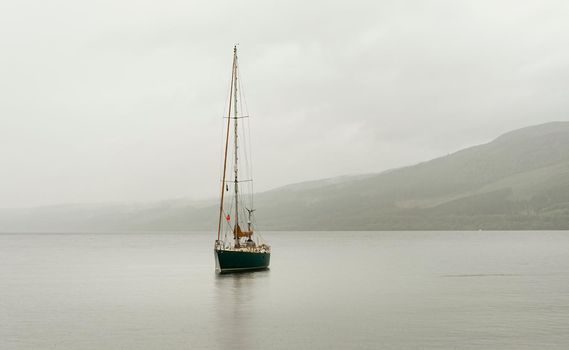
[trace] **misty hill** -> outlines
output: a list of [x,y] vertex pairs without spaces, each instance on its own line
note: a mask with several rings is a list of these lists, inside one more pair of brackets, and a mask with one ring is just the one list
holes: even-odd
[[349,229],[480,229],[569,228],[569,122],[554,122],[517,130],[503,135],[488,144],[472,147],[450,155],[419,164],[360,179],[309,189],[281,189],[263,194],[258,202],[263,211],[267,226],[287,229],[296,226],[288,221],[273,219],[284,217],[299,221],[304,228]]
[[[259,226],[266,230],[416,230],[475,229],[569,229],[569,122],[553,122],[509,132],[486,144],[465,149],[455,153],[416,165],[375,174],[337,178],[291,185],[259,194],[256,201]],[[0,231],[89,230],[206,230],[215,228],[217,216],[215,202],[192,202],[180,200],[143,205],[121,205],[93,207],[75,206],[48,207],[22,210],[0,210]]]

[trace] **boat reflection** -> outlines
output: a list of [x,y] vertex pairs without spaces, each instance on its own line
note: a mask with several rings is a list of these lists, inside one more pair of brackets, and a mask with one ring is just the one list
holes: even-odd
[[216,329],[215,336],[218,347],[223,349],[228,348],[245,349],[253,347],[259,335],[256,331],[264,320],[263,315],[264,300],[263,293],[267,288],[270,281],[270,270],[225,274],[215,274],[215,288],[216,306],[214,307],[216,315]]

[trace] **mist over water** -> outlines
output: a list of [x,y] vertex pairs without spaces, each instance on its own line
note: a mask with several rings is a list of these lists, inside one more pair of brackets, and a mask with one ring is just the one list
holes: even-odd
[[280,349],[348,348],[429,349],[453,348],[470,349],[506,348],[525,349],[559,349],[569,345],[569,255],[569,232],[531,232],[281,232],[264,234],[274,247],[270,271],[219,276],[214,273],[213,239],[210,233],[142,234],[58,234],[0,235],[0,349],[123,349],[127,348],[148,349],[215,348]]

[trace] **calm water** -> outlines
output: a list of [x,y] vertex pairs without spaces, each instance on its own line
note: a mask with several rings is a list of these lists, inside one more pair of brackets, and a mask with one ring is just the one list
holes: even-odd
[[0,349],[348,349],[569,349],[569,232],[384,232],[292,233],[281,232],[264,234],[274,247],[270,271],[222,276],[214,275],[212,236],[207,234],[0,235]]

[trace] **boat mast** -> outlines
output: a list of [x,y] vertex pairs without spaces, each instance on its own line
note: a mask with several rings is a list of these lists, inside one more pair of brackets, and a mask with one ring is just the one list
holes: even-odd
[[218,232],[217,239],[219,242],[220,238],[221,226],[223,214],[223,209],[224,197],[226,182],[225,183],[226,175],[227,161],[229,138],[230,123],[231,117],[232,103],[233,101],[231,97],[233,93],[234,81],[236,73],[236,47],[234,47],[234,54],[232,68],[232,75],[230,87],[230,93],[228,113],[227,122],[226,137],[224,155],[223,172],[222,177],[220,206],[218,226]]
[[234,108],[233,107],[234,115],[234,180],[235,202],[235,217],[234,238],[237,246],[239,238],[237,234],[239,230],[238,211],[238,145],[238,134],[237,101],[237,81],[238,77],[237,62],[237,50],[235,45],[234,47],[234,67],[233,92],[234,102],[233,100]]

